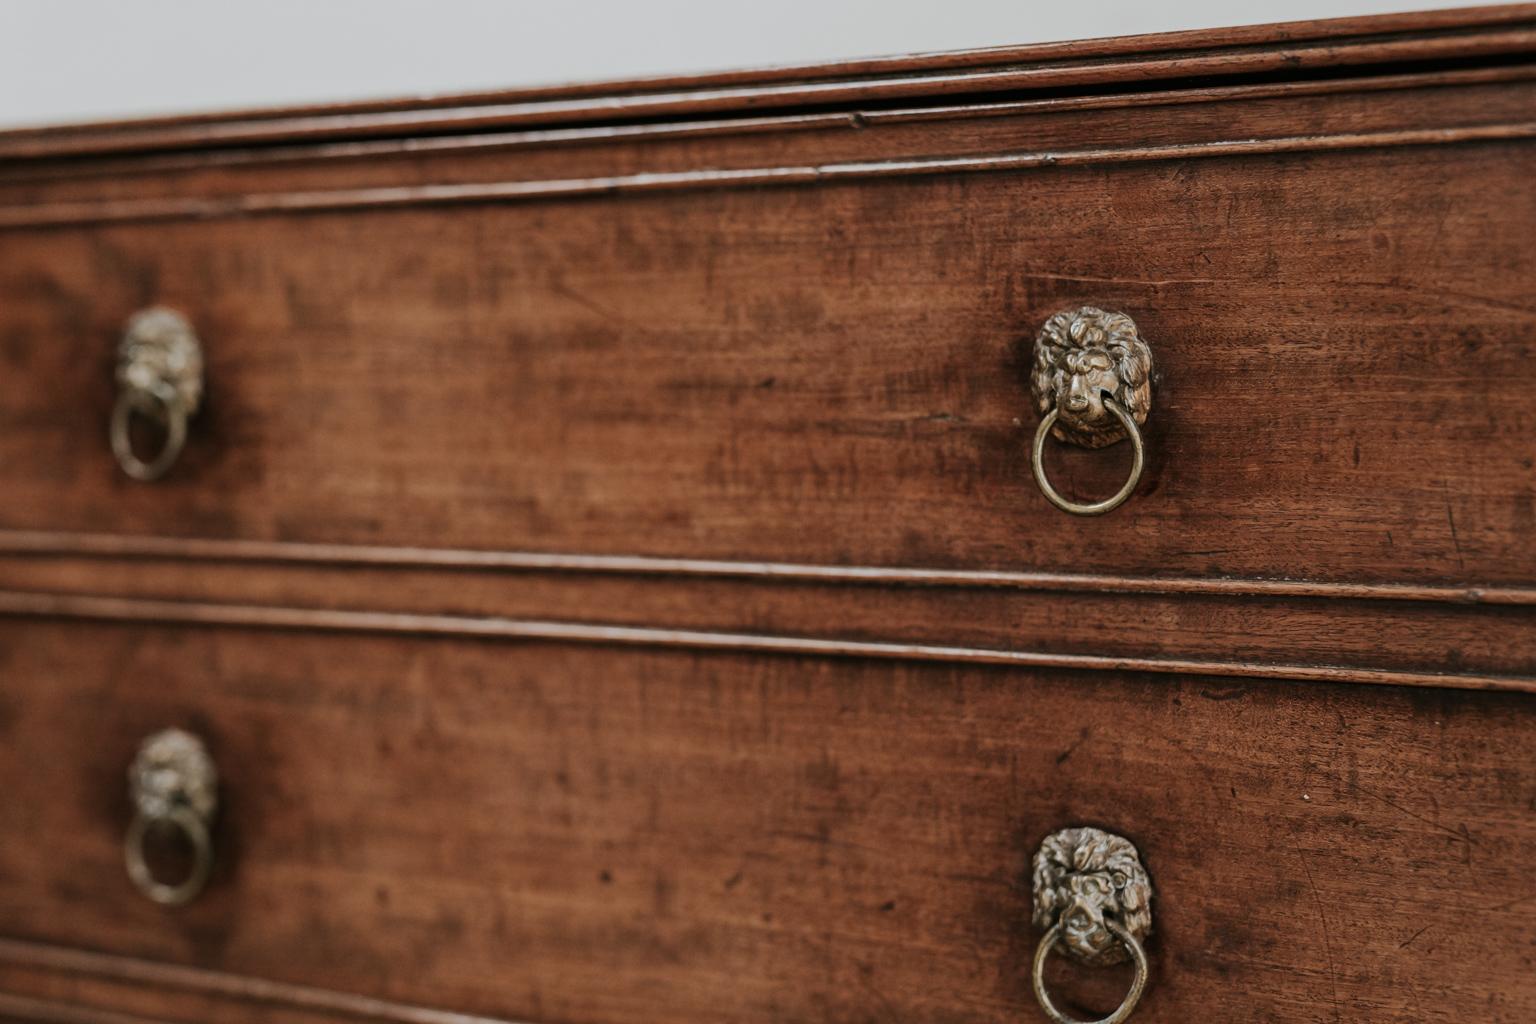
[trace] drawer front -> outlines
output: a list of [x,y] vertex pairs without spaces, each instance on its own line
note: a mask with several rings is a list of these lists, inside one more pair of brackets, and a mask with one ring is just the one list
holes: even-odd
[[[1040,981],[1031,857],[1057,829],[1094,825],[1135,843],[1155,890],[1142,1021],[1533,1021],[1536,625],[1534,191],[1536,6],[882,62],[827,69],[0,135],[0,907],[0,1021],[440,1024],[1036,1020],[1041,983],[1072,1016],[1102,1017],[1137,975],[1050,959]],[[1045,478],[1078,502],[1111,495],[1128,476],[1132,445],[1088,449],[1039,440],[1033,340],[1050,316],[1089,305],[1130,315],[1151,347],[1151,404],[1128,502],[1101,518],[1070,516],[1047,500]],[[160,463],[137,433],[162,412],[172,444]],[[133,315],[158,306],[185,316],[202,348],[177,347],[174,320]],[[152,734],[176,771],[129,769]],[[193,852],[168,865],[160,845],[173,825]]]
[[[0,936],[0,987],[11,1001],[58,996],[169,1019],[254,1019],[364,1007],[377,1019],[436,1021],[422,1006],[505,1020],[733,1022],[804,1020],[1018,1021],[1032,1019],[1029,859],[1044,835],[1066,825],[1099,824],[1134,840],[1156,885],[1151,982],[1136,1020],[1377,1021],[1530,1020],[1536,1013],[1529,867],[1536,862],[1536,794],[1530,701],[1520,695],[1225,681],[787,657],[359,635],[6,621],[0,624],[0,771]],[[221,776],[210,885],[187,907],[162,909],[140,896],[124,876],[122,838],[131,818],[124,772],[140,739],[169,725],[202,735]],[[1073,1012],[1108,1011],[1124,989],[1124,970],[1053,969],[1051,985]]]
[[[1536,194],[1526,187],[1532,144],[1513,141],[1088,165],[666,194],[9,229],[0,250],[0,335],[10,386],[0,410],[0,527],[309,542],[658,555],[798,563],[1171,575],[1527,585],[1536,574],[1532,496],[1536,322],[1524,297],[1536,273]],[[1130,313],[1150,341],[1157,369],[1143,484],[1124,507],[1097,522],[1069,517],[1048,505],[1031,478],[1030,344],[1048,315],[1087,303]],[[138,485],[117,470],[106,440],[115,340],[129,313],[159,303],[185,312],[205,343],[207,394],[181,461],[163,481]],[[1059,487],[1077,495],[1106,496],[1124,480],[1130,458],[1123,445],[1097,452],[1053,446],[1046,457]]]

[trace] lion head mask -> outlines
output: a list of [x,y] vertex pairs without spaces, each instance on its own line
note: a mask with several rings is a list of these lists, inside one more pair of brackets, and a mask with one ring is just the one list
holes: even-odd
[[1083,307],[1054,315],[1045,322],[1035,342],[1032,392],[1042,417],[1055,407],[1061,413],[1051,433],[1059,439],[1092,448],[1104,447],[1125,437],[1123,426],[1103,401],[1109,396],[1138,423],[1144,423],[1151,406],[1151,352],[1129,316],[1092,307]]
[[1079,960],[1095,964],[1114,964],[1130,958],[1126,949],[1105,923],[1110,918],[1139,939],[1151,930],[1151,884],[1135,848],[1128,840],[1091,827],[1065,829],[1047,837],[1036,854],[1033,865],[1035,901],[1033,919],[1036,926],[1046,930],[1059,922],[1063,926],[1058,943]]

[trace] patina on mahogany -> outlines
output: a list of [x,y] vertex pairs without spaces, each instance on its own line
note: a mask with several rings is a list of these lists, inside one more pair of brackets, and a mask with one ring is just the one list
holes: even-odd
[[[1124,833],[1156,864],[1160,914],[1139,1020],[1527,1021],[1535,1015],[1528,883],[1536,856],[1532,767],[1533,407],[1536,7],[1524,5],[648,82],[0,134],[0,364],[13,387],[0,405],[0,780],[0,1017],[65,1021],[530,1021],[1011,1020],[1031,1015],[1028,856],[1049,831],[1080,823]],[[1088,305],[1129,312],[1159,347],[1146,483],[1110,520],[1066,521],[1028,480],[1030,339],[1051,312]],[[123,769],[140,737],[169,725],[206,735],[229,788],[205,898],[168,917],[122,878]],[[150,487],[119,478],[106,439],[113,342],[130,312],[163,302],[187,315],[206,344],[208,399],[174,473]],[[1074,1014],[1108,1010],[1128,981],[1051,968],[1050,988]],[[1122,479],[1115,450],[1052,453],[1052,475],[1086,494]]]
[[[469,205],[7,232],[0,262],[9,347],[32,384],[0,409],[1,527],[254,540],[583,553],[885,567],[1526,586],[1536,574],[1531,532],[1529,371],[1536,327],[1518,289],[1536,273],[1528,226],[1536,217],[1525,141],[1077,167],[758,190],[735,189],[578,203]],[[1028,342],[1047,315],[1091,295],[1102,307],[1129,310],[1152,338],[1165,379],[1142,488],[1115,516],[1065,532],[1029,475]],[[118,478],[102,433],[114,395],[101,368],[126,310],[155,300],[183,310],[205,340],[210,399],[175,473],[150,489]],[[1046,467],[1070,493],[1113,493],[1127,470],[1116,454],[1055,450]]]
[[[0,810],[0,835],[49,834],[53,845],[0,842],[0,911],[17,946],[0,944],[0,990],[65,993],[123,1010],[215,985],[219,978],[133,977],[93,990],[106,965],[56,963],[59,946],[501,1019],[615,1022],[893,1019],[1018,1022],[1036,1013],[1029,975],[1040,932],[1032,926],[1031,860],[1044,836],[1068,824],[1098,824],[1135,842],[1158,886],[1150,984],[1133,1020],[1251,1019],[1451,1022],[1475,1002],[1486,1019],[1516,1024],[1536,1013],[1536,991],[1523,962],[1536,931],[1528,906],[1536,840],[1529,695],[887,661],[370,634],[0,620],[0,776],[15,782]],[[219,764],[222,794],[216,872],[200,899],[172,915],[148,903],[122,878],[123,770],[144,734],[171,724],[198,732]],[[1106,1012],[1124,997],[1128,968],[1088,969],[1054,957],[1046,979],[1063,1009]],[[228,1021],[259,1018],[229,995]]]

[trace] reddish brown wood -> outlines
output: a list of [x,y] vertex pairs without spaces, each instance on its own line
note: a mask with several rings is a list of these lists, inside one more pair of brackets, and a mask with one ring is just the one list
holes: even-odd
[[[1536,5],[589,86],[0,134],[0,1017],[62,1024],[676,1022],[1033,1020],[1027,862],[1045,832],[1083,822],[1123,831],[1142,848],[1158,890],[1152,985],[1135,1021],[1496,1021],[1535,1018],[1536,783],[1529,690],[1536,688],[1536,371],[1536,192]],[[1132,313],[1152,342],[1159,371],[1144,485],[1103,520],[1072,520],[1045,504],[1029,475],[1028,344],[1046,315],[1087,302]],[[123,878],[124,770],[138,739],[171,723],[207,736],[225,778],[217,874],[204,898],[176,912],[153,909]],[[182,463],[152,487],[122,479],[105,441],[115,339],[129,313],[154,303],[182,309],[205,339],[209,395]],[[1067,490],[1108,494],[1126,457],[1116,450],[1050,454]],[[1083,1015],[1110,1007],[1126,979],[1058,968],[1053,981]]]
[[780,116],[667,121],[630,126],[570,127],[363,142],[298,145],[54,162],[0,161],[0,223],[62,223],[81,220],[229,214],[241,209],[356,206],[364,194],[378,190],[401,192],[418,203],[465,195],[538,195],[579,191],[583,181],[662,177],[670,187],[730,186],[757,176],[829,173],[873,175],[878,167],[914,167],[992,152],[1017,158],[1050,153],[1055,159],[1104,162],[1171,148],[1197,155],[1236,140],[1273,149],[1358,145],[1361,137],[1402,142],[1434,131],[1487,132],[1491,126],[1528,123],[1536,95],[1531,66],[1496,64],[1489,67],[1300,82],[1192,87],[962,105],[884,107],[861,103],[843,111]]
[[20,1024],[164,1024],[157,1021],[107,1010],[92,1009],[73,1004],[0,993],[0,1020]]
[[1035,586],[1020,592],[1008,587],[867,581],[842,587],[769,578],[660,579],[617,575],[595,579],[558,573],[496,573],[405,570],[249,567],[168,562],[0,559],[0,612],[32,615],[524,639],[537,638],[612,645],[791,652],[1082,668],[1132,668],[1144,671],[1536,692],[1536,616],[1525,606],[1498,609],[1339,597],[1310,600],[1203,591],[1186,594]]
[[438,1010],[316,987],[291,984],[180,965],[24,941],[0,938],[0,978],[29,996],[0,995],[0,1021],[14,1014],[30,1024],[42,1021],[64,1024],[119,1024],[140,1019],[92,1008],[99,1006],[184,1020],[241,1024],[280,1021],[284,1024],[333,1024],[359,1020],[389,1024],[514,1024],[508,1021]]
[[[10,935],[503,1018],[623,1022],[841,1020],[875,1014],[932,1021],[1032,1020],[1026,971],[1036,934],[1028,925],[1027,859],[1044,831],[1075,821],[1115,827],[1140,845],[1159,890],[1158,929],[1145,1019],[1453,1021],[1474,1004],[1486,1020],[1520,1021],[1536,1011],[1527,957],[1533,933],[1529,867],[1536,852],[1528,697],[1427,692],[869,663],[341,637],[10,623],[1,625],[3,835],[52,837],[50,844],[0,843],[0,914]],[[195,728],[207,737],[225,777],[220,869],[208,894],[178,914],[151,908],[122,878],[119,844],[127,813],[123,770],[137,740],[167,723]],[[1059,980],[1101,1009],[1121,977]]]
[[1536,25],[1536,4],[1516,4],[1467,10],[1167,34],[854,62],[842,66],[791,68],[451,97],[412,102],[360,103],[207,116],[174,117],[113,124],[18,130],[0,133],[0,158],[24,159],[359,136],[384,136],[467,130],[512,124],[604,122],[787,109],[857,100],[968,95],[1012,90],[1103,89],[1120,83],[1281,72],[1292,76],[1322,69],[1359,69],[1412,61],[1450,60],[1529,53]]
[[604,94],[788,80],[835,78],[895,71],[940,70],[1066,58],[1079,59],[1161,51],[1244,46],[1274,46],[1325,39],[1345,40],[1361,36],[1382,36],[1408,32],[1457,31],[1536,20],[1533,4],[1501,4],[1481,7],[1196,30],[851,60],[834,65],[792,65],[626,81],[586,83],[507,91],[258,109],[214,114],[196,114],[146,118],[137,121],[29,128],[9,132],[17,137],[74,135],[84,130],[149,128],[230,120],[381,112],[558,98],[573,99]]
[[[245,538],[957,569],[1302,578],[1343,581],[1527,585],[1536,573],[1531,496],[1533,317],[1520,288],[1536,275],[1525,141],[1049,169],[555,204],[489,205],[8,233],[0,264],[8,346],[29,384],[0,410],[0,460],[8,469],[0,526]],[[1146,484],[1123,510],[1098,522],[1071,522],[1043,501],[1028,474],[1027,345],[1053,310],[1092,302],[1132,313],[1152,340],[1161,370]],[[121,478],[102,438],[112,391],[106,365],[123,318],[155,301],[184,309],[207,339],[210,398],[186,457],[170,479],[146,488]],[[1075,490],[1108,493],[1124,471],[1122,453],[1061,452],[1057,469]]]
[[[27,565],[33,556],[64,561],[91,560],[93,572],[109,573],[114,562],[167,559],[173,570],[184,563],[328,567],[516,571],[817,583],[992,588],[1062,591],[1101,591],[1110,593],[1322,598],[1506,605],[1536,605],[1536,588],[1482,587],[1327,582],[1323,581],[1155,576],[1143,577],[1061,573],[848,566],[534,552],[297,543],[37,531],[0,531],[0,556],[22,556],[9,570]],[[143,574],[132,568],[126,570],[143,583]]]

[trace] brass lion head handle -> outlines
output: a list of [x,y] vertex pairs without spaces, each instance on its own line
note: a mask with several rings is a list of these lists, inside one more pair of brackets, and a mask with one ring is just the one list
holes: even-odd
[[[212,868],[211,826],[218,807],[218,775],[213,761],[199,737],[178,729],[166,729],[143,740],[128,771],[129,791],[136,812],[125,838],[124,854],[129,878],[148,899],[163,905],[178,906],[190,902],[203,890]],[[150,866],[145,845],[156,835],[181,838],[191,849],[191,864],[182,880],[168,883],[157,878]]]
[[[1098,515],[1111,511],[1126,500],[1139,482],[1144,465],[1144,447],[1139,425],[1145,422],[1151,408],[1152,353],[1128,315],[1087,306],[1054,314],[1045,322],[1035,341],[1031,390],[1042,419],[1034,438],[1032,461],[1035,478],[1045,496],[1060,509],[1077,515]],[[1078,503],[1063,497],[1052,486],[1042,465],[1046,436],[1096,450],[1129,437],[1133,445],[1134,468],[1124,486],[1112,497],[1094,503]]]
[[[187,439],[188,422],[199,409],[203,393],[203,358],[201,346],[187,319],[165,307],[143,310],[130,319],[119,344],[116,374],[118,397],[111,416],[110,433],[111,447],[123,471],[133,479],[147,482],[162,478],[179,457]],[[142,458],[135,449],[131,430],[135,416],[146,419],[161,432],[157,450],[151,458]]]
[[1044,965],[1051,950],[1058,949],[1080,962],[1096,966],[1135,961],[1135,975],[1130,989],[1117,1011],[1093,1024],[1120,1024],[1128,1018],[1142,995],[1148,978],[1148,964],[1142,941],[1151,933],[1152,884],[1134,845],[1122,837],[1091,827],[1067,828],[1045,837],[1033,863],[1034,925],[1047,931],[1038,948],[1033,963],[1034,992],[1046,1016],[1056,1024],[1082,1024],[1062,1014],[1053,1004],[1044,985]]

